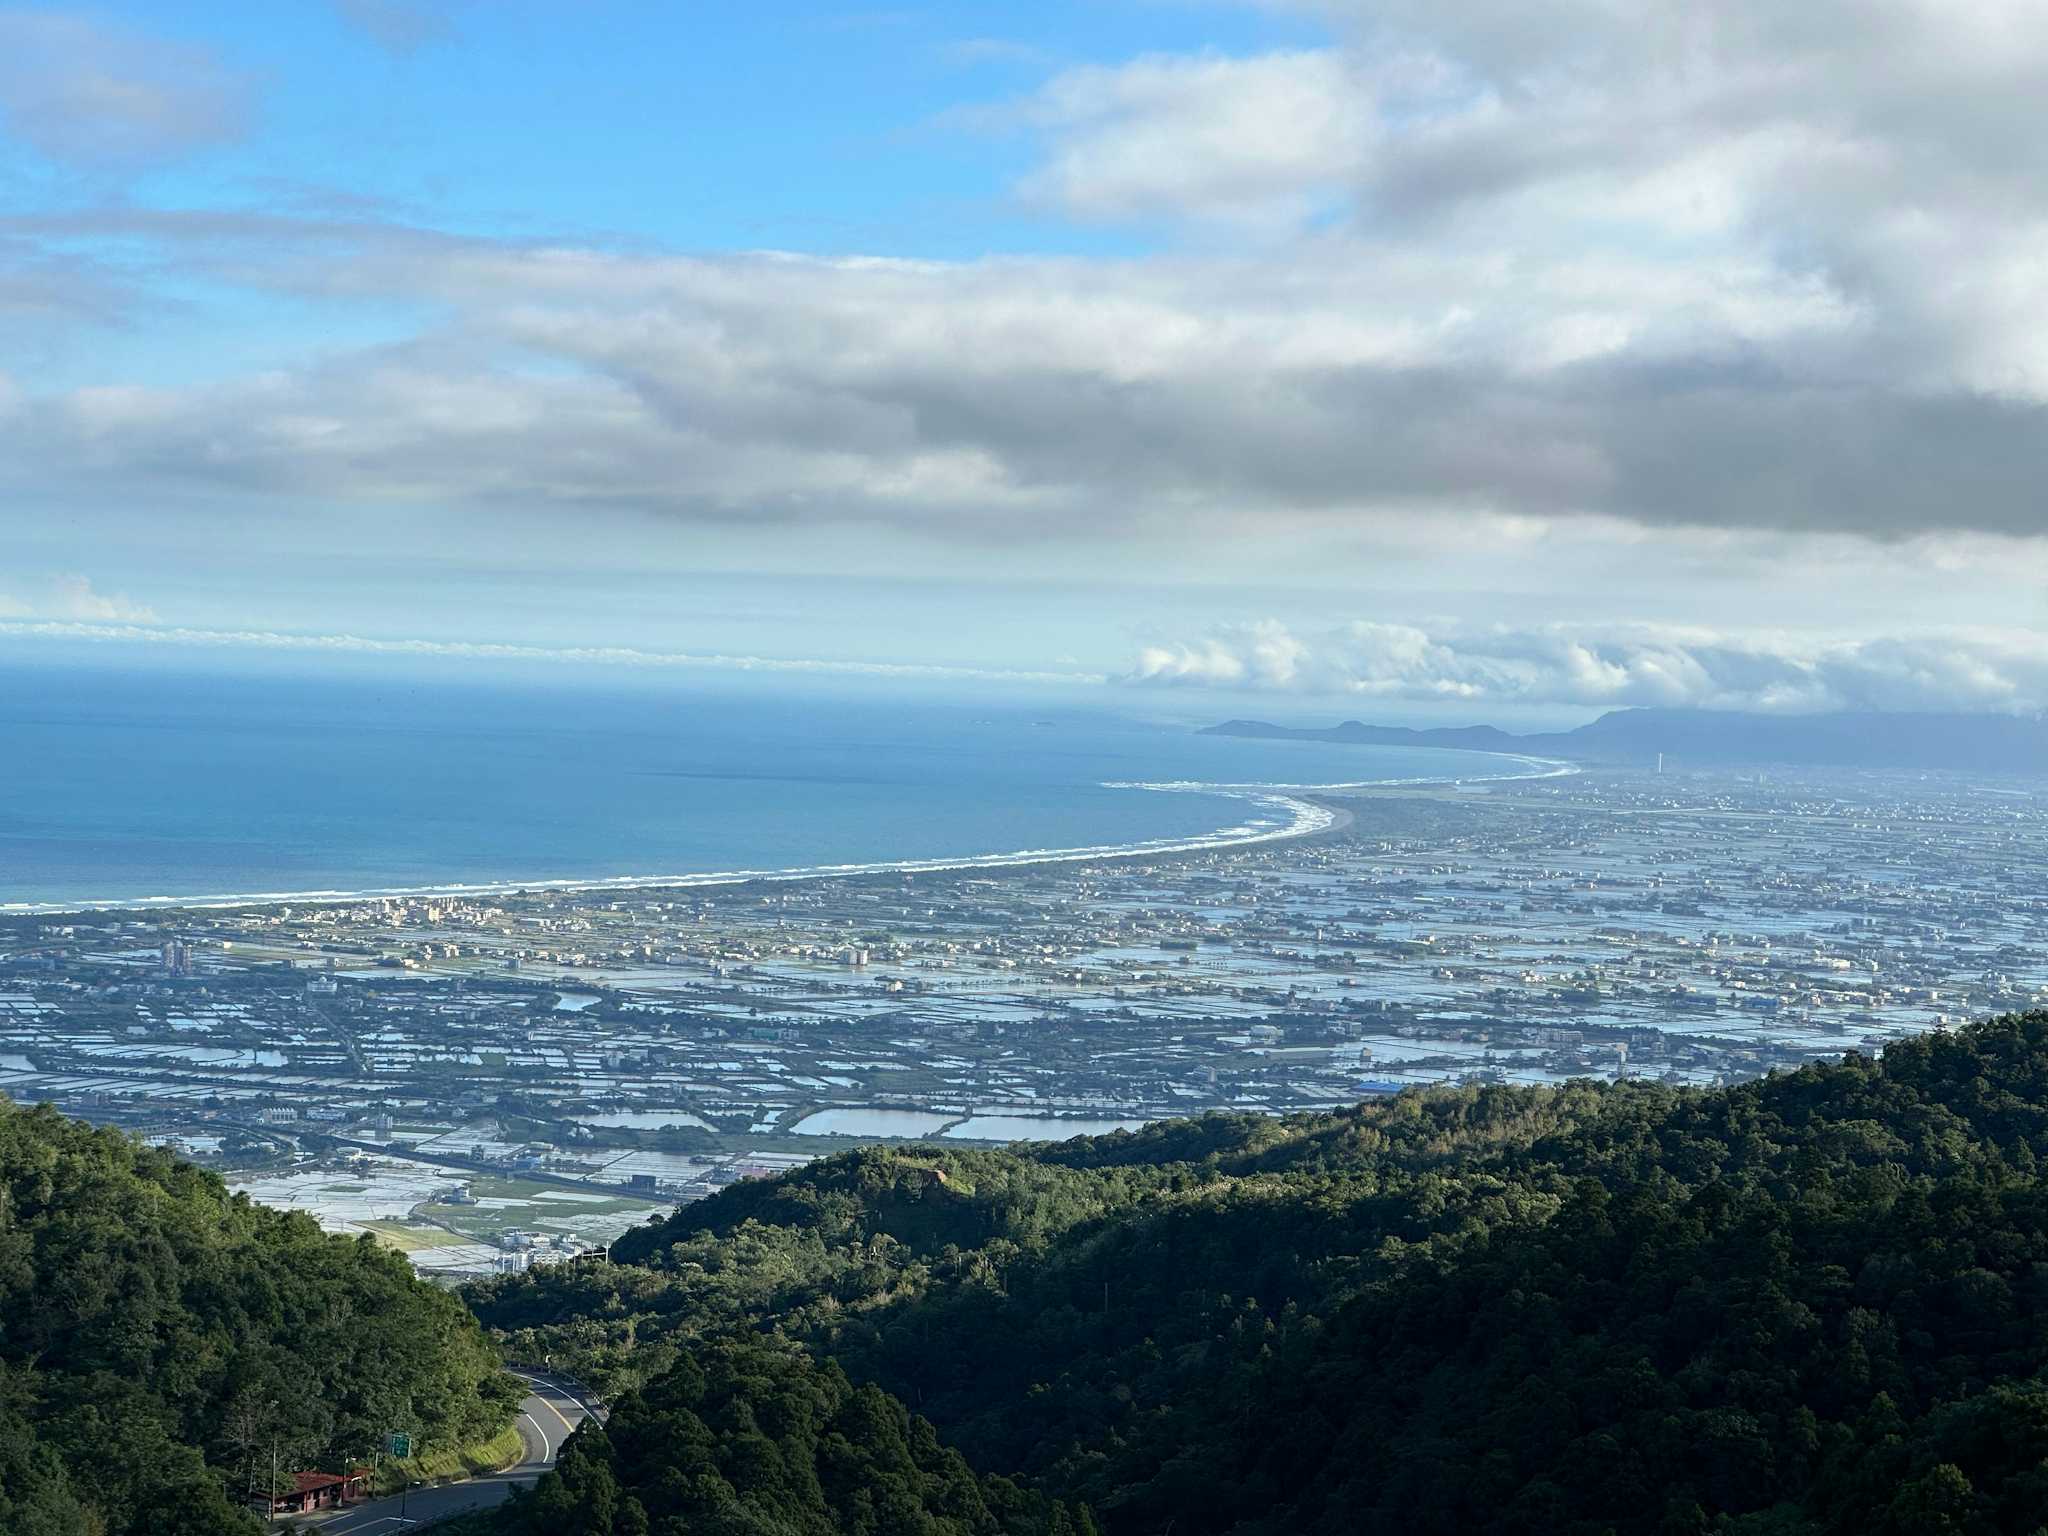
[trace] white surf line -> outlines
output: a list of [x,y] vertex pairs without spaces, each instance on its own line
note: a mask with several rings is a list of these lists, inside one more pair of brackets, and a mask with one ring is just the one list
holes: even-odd
[[1205,794],[1252,801],[1289,815],[1287,826],[1241,826],[1192,837],[1155,839],[1129,843],[772,869],[641,876],[542,878],[347,890],[328,889],[128,898],[93,898],[68,902],[0,903],[0,914],[26,915],[178,909],[212,910],[235,906],[286,903],[331,906],[378,900],[496,896],[524,893],[571,894],[730,886],[754,882],[783,883],[889,874],[940,873],[1224,850],[1302,837],[1329,830],[1337,817],[1297,795],[1375,788],[1489,782],[1576,775],[1578,767],[1558,760],[1474,752],[1524,766],[1526,771],[1468,775],[1433,775],[1308,784],[1232,784],[1201,781],[1105,781],[1102,788]]

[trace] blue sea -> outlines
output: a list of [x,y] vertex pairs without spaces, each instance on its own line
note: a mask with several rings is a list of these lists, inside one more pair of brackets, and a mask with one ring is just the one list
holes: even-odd
[[1468,753],[1223,739],[1069,703],[713,690],[554,679],[528,686],[436,676],[268,675],[84,666],[0,665],[0,909],[629,881],[879,867],[1011,862],[1084,850],[1187,847],[1268,837],[1295,827],[1310,808],[1286,795],[1190,788],[1485,777],[1529,771],[1513,760]]

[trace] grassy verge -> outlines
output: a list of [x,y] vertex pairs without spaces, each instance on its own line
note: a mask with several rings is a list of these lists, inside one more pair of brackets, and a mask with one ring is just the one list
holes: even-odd
[[523,1459],[526,1447],[515,1426],[511,1426],[489,1439],[459,1447],[429,1451],[403,1461],[384,1460],[379,1467],[376,1490],[378,1494],[395,1493],[409,1480],[415,1484],[453,1480],[501,1470]]

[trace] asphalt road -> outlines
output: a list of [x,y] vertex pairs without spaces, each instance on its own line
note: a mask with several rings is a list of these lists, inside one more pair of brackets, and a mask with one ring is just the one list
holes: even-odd
[[411,1529],[502,1502],[513,1487],[530,1485],[551,1464],[574,1427],[591,1413],[576,1387],[560,1380],[517,1371],[533,1390],[522,1402],[517,1424],[526,1447],[526,1459],[505,1472],[444,1485],[416,1487],[403,1495],[369,1501],[322,1520],[305,1522],[305,1528],[325,1536],[397,1536]]

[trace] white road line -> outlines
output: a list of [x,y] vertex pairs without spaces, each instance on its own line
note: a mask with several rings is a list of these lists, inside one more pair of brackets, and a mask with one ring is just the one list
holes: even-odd
[[535,1387],[543,1387],[558,1393],[576,1405],[586,1416],[594,1418],[599,1417],[597,1410],[587,1401],[576,1392],[556,1381],[518,1371],[511,1372]]
[[576,1405],[585,1417],[602,1422],[602,1416],[597,1408],[574,1393],[564,1393]]
[[541,1403],[560,1421],[566,1431],[573,1432],[575,1426],[557,1407],[543,1394],[537,1392],[531,1395],[531,1400]]
[[535,1433],[540,1439],[543,1449],[541,1460],[545,1464],[551,1464],[554,1458],[554,1448],[545,1431],[531,1413],[522,1410],[520,1416],[533,1426]]

